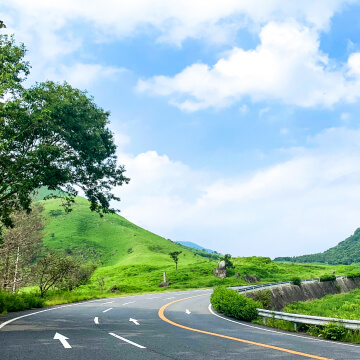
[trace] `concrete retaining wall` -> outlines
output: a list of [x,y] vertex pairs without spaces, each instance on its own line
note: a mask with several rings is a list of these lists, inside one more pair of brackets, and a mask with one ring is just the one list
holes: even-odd
[[[302,286],[291,285],[280,287],[270,289],[271,293],[271,303],[273,310],[280,311],[287,305],[293,302],[312,300],[321,298],[329,294],[337,294],[341,292],[348,292],[357,288],[360,287],[360,278],[356,278],[352,279],[341,279],[334,281],[321,282],[302,284]],[[245,296],[252,298],[254,297],[254,293],[249,292]]]

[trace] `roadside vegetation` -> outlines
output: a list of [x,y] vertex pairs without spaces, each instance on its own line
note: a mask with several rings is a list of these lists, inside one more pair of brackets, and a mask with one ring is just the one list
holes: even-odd
[[[283,312],[308,315],[353,320],[360,320],[360,287],[347,293],[328,295],[322,298],[304,302],[295,302],[288,305],[281,311]],[[330,324],[326,326],[321,326],[301,324],[297,324],[297,331],[305,332],[313,336],[320,337],[327,339],[356,343],[360,343],[360,331],[356,330],[349,330],[340,325],[334,324]],[[292,322],[267,318],[266,325],[280,329],[294,331],[294,326]],[[263,325],[263,320],[257,319],[256,322]]]

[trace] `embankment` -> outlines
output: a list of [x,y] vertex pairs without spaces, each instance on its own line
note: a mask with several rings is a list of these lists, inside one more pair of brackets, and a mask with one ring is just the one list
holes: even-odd
[[[271,308],[276,311],[280,311],[287,305],[293,302],[304,301],[316,299],[319,299],[329,294],[337,294],[343,292],[348,292],[357,288],[360,287],[360,278],[350,278],[346,279],[339,279],[335,281],[331,281],[311,283],[305,283],[300,286],[295,285],[291,285],[273,288],[265,291],[271,291]],[[246,294],[247,297],[254,298],[254,292],[250,292]]]

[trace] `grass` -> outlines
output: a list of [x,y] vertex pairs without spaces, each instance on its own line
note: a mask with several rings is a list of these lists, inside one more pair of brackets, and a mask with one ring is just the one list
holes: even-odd
[[[353,272],[360,272],[360,267],[340,265],[336,266],[322,265],[282,263],[273,262],[268,257],[247,257],[231,258],[235,268],[228,271],[228,278],[220,279],[213,275],[213,269],[217,267],[218,261],[211,258],[211,254],[186,247],[154,234],[130,222],[117,214],[108,214],[101,218],[97,214],[90,211],[88,201],[82,197],[77,197],[71,213],[66,215],[59,199],[50,199],[42,202],[44,207],[43,215],[45,224],[43,231],[43,253],[50,249],[78,258],[84,263],[91,261],[98,265],[89,282],[70,292],[65,291],[61,292],[56,290],[49,293],[45,300],[45,305],[51,305],[111,296],[201,288],[212,288],[220,285],[227,286],[234,286],[245,285],[244,275],[257,275],[263,283],[289,280],[295,277],[299,277],[303,279],[317,277],[335,271],[337,275]],[[177,272],[168,252],[181,251]],[[167,274],[167,280],[171,285],[166,288],[159,288],[165,270]],[[34,286],[22,289],[24,293],[34,291]]]
[[[320,299],[302,302],[295,302],[288,305],[281,311],[285,312],[299,314],[327,317],[337,318],[341,319],[360,320],[360,287],[347,293],[343,293],[334,295],[327,295]],[[337,340],[347,342],[360,343],[360,331],[356,330],[348,330],[335,324],[331,324],[327,326],[318,326],[302,324],[298,324],[298,331],[306,332],[311,335],[328,339]],[[294,326],[292,322],[267,318],[266,321],[266,325],[276,328],[294,332]],[[257,323],[263,324],[263,320],[256,320]]]
[[343,293],[334,295],[328,295],[320,299],[316,299],[311,301],[292,303],[285,307],[283,311],[292,313],[328,317],[355,320],[360,320],[360,287],[347,293]]
[[182,251],[180,262],[184,264],[190,264],[197,263],[199,258],[198,251],[192,251],[188,248],[175,243],[141,228],[116,214],[108,214],[101,218],[97,214],[90,211],[87,200],[78,196],[70,214],[65,213],[58,198],[42,201],[44,208],[43,214],[45,222],[45,227],[43,231],[43,239],[44,249],[48,249],[65,251],[67,254],[79,257],[84,261],[93,261],[102,266],[151,264],[155,266],[174,264],[168,253],[174,251]]

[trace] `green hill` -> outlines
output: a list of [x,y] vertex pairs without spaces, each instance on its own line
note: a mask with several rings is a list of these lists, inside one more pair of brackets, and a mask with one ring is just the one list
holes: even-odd
[[294,257],[280,257],[273,259],[276,261],[288,261],[300,263],[327,263],[332,265],[341,264],[347,265],[360,263],[360,228],[358,228],[353,235],[342,241],[337,245],[321,253],[300,256]]
[[188,248],[161,237],[139,227],[117,214],[107,214],[102,218],[96,213],[90,211],[88,201],[82,197],[77,197],[71,213],[66,215],[59,199],[51,199],[41,202],[44,207],[43,215],[45,220],[45,224],[43,242],[45,249],[59,250],[64,251],[68,254],[78,257],[85,261],[92,261],[102,266],[119,265],[138,265],[142,264],[163,265],[172,265],[173,261],[168,254],[174,251],[182,251],[179,263],[184,265],[198,262],[200,251],[195,252]]
[[[70,292],[58,292],[54,290],[49,296],[47,301],[48,305],[100,297],[110,293],[132,293],[162,291],[168,289],[207,288],[219,285],[234,286],[246,284],[245,275],[257,275],[263,282],[288,280],[295,276],[303,278],[317,277],[333,271],[333,267],[325,266],[280,264],[263,257],[233,258],[234,269],[229,269],[227,279],[219,279],[213,275],[213,269],[217,267],[219,260],[219,255],[187,247],[176,243],[141,228],[117,214],[107,214],[101,219],[97,213],[90,212],[88,200],[77,196],[72,213],[66,214],[59,199],[49,199],[41,202],[44,209],[42,213],[45,224],[43,231],[43,253],[50,249],[67,254],[79,259],[84,263],[92,261],[98,265],[89,282]],[[174,251],[182,251],[180,256],[177,271],[173,262],[168,253]],[[170,288],[158,288],[164,271],[166,272]],[[337,266],[335,272],[340,274],[353,271],[356,267]],[[47,191],[43,191],[41,195],[47,195]]]

